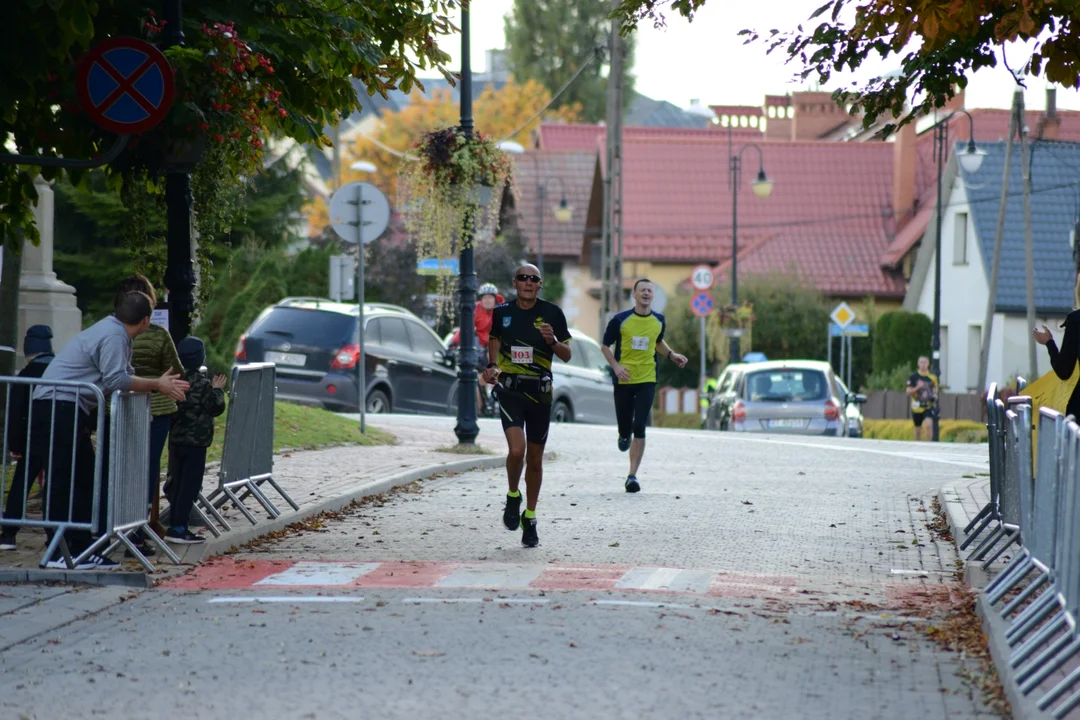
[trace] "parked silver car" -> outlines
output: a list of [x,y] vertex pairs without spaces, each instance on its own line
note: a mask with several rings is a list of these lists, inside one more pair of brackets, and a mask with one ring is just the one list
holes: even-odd
[[597,342],[587,335],[571,328],[571,359],[569,363],[557,360],[553,363],[554,397],[552,408],[552,419],[557,422],[615,423],[612,377],[607,363]]
[[822,435],[845,435],[848,426],[844,420],[847,393],[841,390],[830,364],[820,361],[790,360],[786,361],[772,361],[743,366],[734,389],[728,399],[730,406],[727,428],[738,432],[765,432]]
[[[608,365],[597,342],[581,331],[570,329],[572,354],[569,364],[557,359],[552,366],[554,394],[552,409],[552,419],[557,422],[581,422],[614,424],[615,420],[612,379]],[[448,347],[457,327],[444,337],[444,345]],[[486,366],[486,356],[479,366]]]

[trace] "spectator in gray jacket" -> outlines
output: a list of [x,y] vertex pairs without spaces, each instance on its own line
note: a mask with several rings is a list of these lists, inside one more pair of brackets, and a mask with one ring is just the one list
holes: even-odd
[[[77,388],[40,386],[33,393],[34,404],[31,453],[42,465],[50,479],[48,494],[48,519],[55,522],[91,523],[94,499],[93,488],[97,460],[91,435],[96,427],[97,400],[93,394]],[[91,383],[100,388],[107,399],[114,391],[158,392],[178,400],[182,400],[189,385],[177,371],[171,370],[154,379],[135,377],[131,367],[132,339],[149,328],[152,308],[149,297],[139,291],[126,294],[116,308],[116,312],[82,332],[66,345],[46,369],[42,379]],[[82,554],[92,543],[91,533],[83,530],[70,530],[63,533],[72,557]],[[113,566],[117,562],[93,553],[78,565],[80,569]],[[56,552],[45,562],[50,567],[67,567],[63,557]],[[102,477],[100,513],[104,515],[106,478]],[[108,432],[97,440],[103,452],[108,445]],[[74,496],[69,507],[69,495]]]

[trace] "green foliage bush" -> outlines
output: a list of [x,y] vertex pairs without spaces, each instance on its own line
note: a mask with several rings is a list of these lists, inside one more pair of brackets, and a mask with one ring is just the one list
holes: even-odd
[[932,322],[926,315],[900,310],[883,313],[876,323],[873,334],[873,354],[872,361],[874,374],[890,373],[898,368],[905,368],[909,375],[916,367],[919,356],[929,355],[932,336]]
[[900,365],[890,371],[878,372],[871,373],[866,380],[864,389],[868,391],[891,390],[901,390],[905,389],[907,381],[914,367]]
[[[939,421],[939,437],[942,442],[965,443],[976,443],[987,442],[987,430],[985,425],[974,421],[944,419]],[[896,440],[914,441],[914,426],[910,420],[874,420],[866,419],[864,423],[864,438],[869,439]],[[924,437],[930,431],[930,424],[928,420],[923,426]]]

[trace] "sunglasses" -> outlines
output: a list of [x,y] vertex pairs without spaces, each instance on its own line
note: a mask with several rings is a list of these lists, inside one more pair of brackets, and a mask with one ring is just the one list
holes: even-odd
[[539,275],[531,274],[518,274],[515,279],[519,282],[530,282],[538,284],[540,283],[542,279]]

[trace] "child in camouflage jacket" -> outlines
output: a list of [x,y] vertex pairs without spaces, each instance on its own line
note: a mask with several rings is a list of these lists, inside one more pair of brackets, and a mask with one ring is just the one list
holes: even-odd
[[196,337],[187,337],[178,344],[177,351],[184,368],[190,387],[184,400],[177,403],[177,411],[173,420],[170,438],[169,468],[171,481],[169,487],[170,525],[165,538],[168,542],[182,544],[202,543],[205,539],[189,530],[187,521],[200,491],[205,471],[207,449],[212,442],[214,433],[214,418],[226,411],[224,389],[226,377],[218,374],[212,381],[204,374],[205,348],[203,342]]

